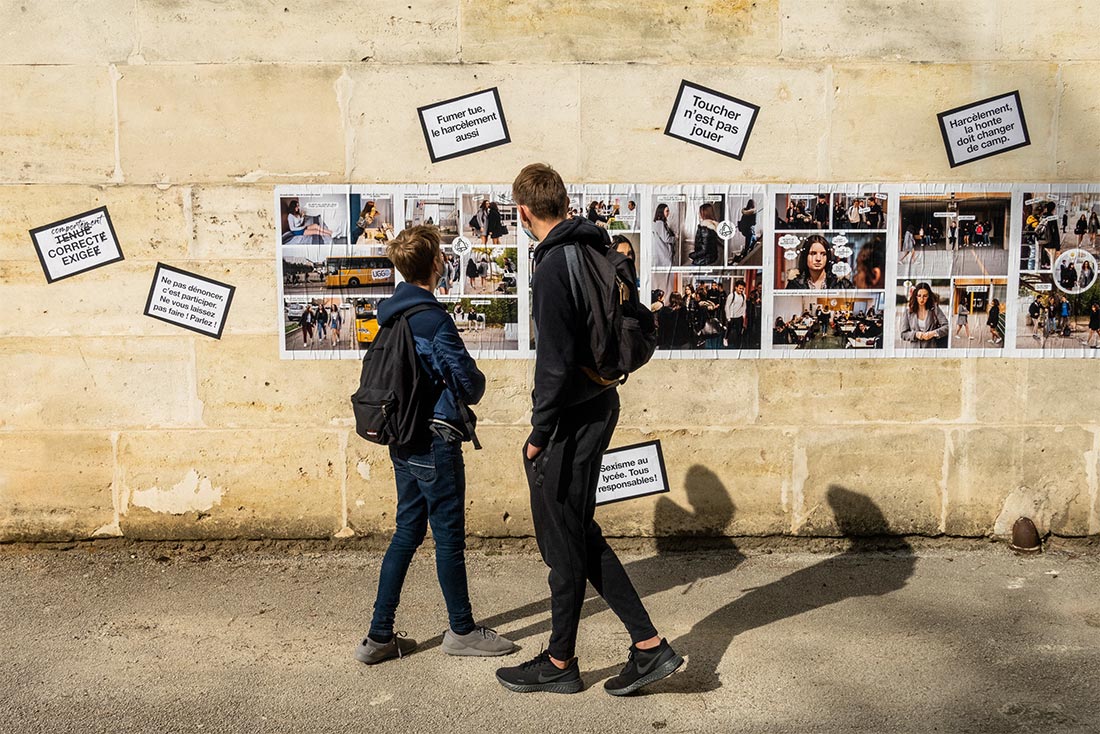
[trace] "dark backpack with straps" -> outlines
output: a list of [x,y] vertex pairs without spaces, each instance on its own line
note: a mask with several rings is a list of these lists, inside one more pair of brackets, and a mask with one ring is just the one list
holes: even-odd
[[440,306],[432,304],[422,304],[413,307],[400,314],[389,324],[380,328],[364,357],[359,389],[351,396],[357,434],[369,441],[388,446],[403,446],[425,437],[439,392],[431,376],[422,368],[408,320],[413,314]]
[[588,377],[599,384],[608,385],[625,382],[628,375],[646,364],[655,352],[657,338],[655,322],[651,311],[640,302],[636,285],[637,277],[633,262],[627,257],[611,247],[603,257],[589,246],[576,244],[563,245],[568,268],[571,292],[578,308],[585,316],[592,362],[582,367]]

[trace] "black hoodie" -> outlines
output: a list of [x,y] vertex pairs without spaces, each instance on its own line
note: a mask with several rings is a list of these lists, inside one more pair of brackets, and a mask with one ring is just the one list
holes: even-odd
[[532,430],[528,441],[536,447],[545,448],[556,426],[562,409],[587,401],[609,388],[595,383],[582,372],[581,367],[593,365],[586,316],[574,303],[563,245],[578,244],[592,247],[601,257],[606,255],[610,242],[607,232],[584,218],[576,217],[558,223],[534,250],[535,269],[532,282],[533,316],[536,332],[536,354],[533,397]]

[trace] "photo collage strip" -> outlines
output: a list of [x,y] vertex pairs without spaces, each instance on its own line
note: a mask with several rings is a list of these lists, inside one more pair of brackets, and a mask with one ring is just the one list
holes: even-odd
[[[970,356],[1081,357],[1100,353],[1100,185],[956,184],[808,184],[719,184],[567,184],[570,216],[583,217],[606,230],[611,244],[637,263],[639,295],[653,313],[658,342],[654,359],[817,358]],[[282,358],[292,359],[360,358],[378,333],[378,310],[403,279],[387,256],[387,244],[407,226],[438,226],[446,265],[434,291],[476,358],[531,358],[536,342],[530,297],[536,244],[525,235],[508,184],[356,185],[287,185],[275,187]]]

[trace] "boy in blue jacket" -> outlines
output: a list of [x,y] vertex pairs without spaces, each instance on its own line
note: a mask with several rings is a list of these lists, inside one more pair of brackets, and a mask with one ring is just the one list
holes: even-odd
[[430,524],[435,544],[437,574],[449,615],[449,628],[444,635],[442,650],[451,655],[496,656],[514,652],[515,645],[488,628],[474,624],[468,591],[465,564],[465,476],[461,441],[470,438],[459,401],[475,405],[485,393],[485,378],[466,349],[450,316],[431,293],[444,268],[439,231],[433,226],[408,227],[389,244],[387,254],[405,280],[378,309],[379,325],[391,324],[404,311],[423,304],[434,306],[408,317],[421,367],[430,376],[438,394],[432,419],[422,439],[405,446],[390,448],[397,489],[396,529],[382,563],[370,631],[355,652],[356,659],[370,665],[410,653],[417,643],[394,631],[394,619],[407,569]]

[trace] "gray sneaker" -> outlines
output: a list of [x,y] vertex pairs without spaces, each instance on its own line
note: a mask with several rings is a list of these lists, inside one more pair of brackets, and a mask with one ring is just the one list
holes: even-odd
[[373,665],[394,658],[400,658],[414,651],[417,645],[416,641],[406,638],[406,632],[396,632],[390,642],[384,643],[377,642],[368,636],[358,645],[355,654],[355,659],[368,665]]
[[478,626],[471,632],[460,636],[449,629],[445,632],[442,647],[443,652],[450,655],[463,656],[500,656],[509,654],[516,651],[517,647],[510,640],[499,635],[492,629],[482,626]]

